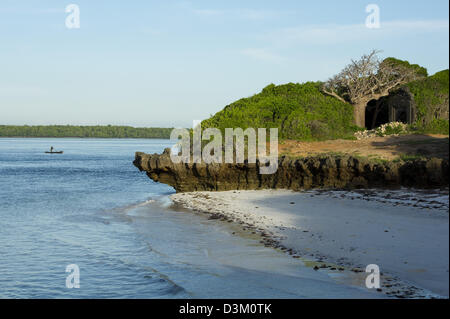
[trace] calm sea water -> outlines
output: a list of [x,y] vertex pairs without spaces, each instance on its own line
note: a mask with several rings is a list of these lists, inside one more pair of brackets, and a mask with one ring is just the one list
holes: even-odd
[[[171,208],[168,196],[175,192],[172,188],[152,181],[132,165],[135,151],[160,152],[171,143],[167,140],[97,139],[24,139],[2,138],[0,142],[0,298],[137,298],[272,297],[287,298],[310,297],[355,297],[364,296],[361,291],[335,284],[284,254],[261,246],[256,239],[235,236],[229,225],[208,219],[204,216]],[[80,269],[80,289],[66,287],[66,266],[70,264],[77,264]],[[65,151],[63,155],[43,154],[50,146]]]

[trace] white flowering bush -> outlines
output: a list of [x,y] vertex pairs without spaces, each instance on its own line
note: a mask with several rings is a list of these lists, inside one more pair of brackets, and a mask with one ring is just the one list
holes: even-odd
[[391,122],[382,125],[376,129],[376,132],[378,136],[396,135],[409,133],[408,132],[408,125],[401,122]]
[[359,140],[379,136],[383,137],[383,136],[404,134],[408,133],[408,125],[401,122],[391,122],[382,125],[379,127],[375,129],[371,130],[359,131],[354,134],[355,137]]

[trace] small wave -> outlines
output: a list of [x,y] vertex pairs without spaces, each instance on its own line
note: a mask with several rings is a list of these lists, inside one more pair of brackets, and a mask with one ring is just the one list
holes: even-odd
[[154,203],[157,201],[154,199],[149,199],[142,202],[134,203],[129,205],[118,207],[113,209],[114,212],[121,213],[125,213],[131,210],[141,207],[146,206],[150,204]]
[[154,203],[155,201],[154,199],[151,199],[147,200],[141,203],[135,205],[131,208],[136,208],[138,207],[145,206],[151,203]]

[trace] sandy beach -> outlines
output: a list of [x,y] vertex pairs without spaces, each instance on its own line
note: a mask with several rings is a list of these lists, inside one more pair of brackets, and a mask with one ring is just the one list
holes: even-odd
[[343,280],[344,284],[364,287],[366,275],[365,267],[370,264],[378,265],[381,272],[381,288],[378,292],[386,297],[406,298],[441,297],[449,297],[449,230],[448,191],[425,191],[401,189],[397,190],[332,191],[317,190],[302,192],[294,192],[286,190],[270,190],[179,193],[171,196],[172,202],[183,207],[208,214],[210,218],[239,225],[242,231],[261,236],[261,245],[270,246],[282,250],[306,266],[327,274],[337,280]]

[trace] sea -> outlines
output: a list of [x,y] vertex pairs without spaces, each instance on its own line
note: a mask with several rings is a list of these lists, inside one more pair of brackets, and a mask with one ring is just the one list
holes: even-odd
[[[228,223],[208,219],[206,215],[174,206],[169,197],[176,191],[169,186],[152,181],[132,164],[135,152],[159,153],[173,144],[170,140],[152,139],[9,138],[0,138],[0,298],[352,298],[376,296],[361,289],[340,284],[282,252],[262,245],[257,238],[240,234]],[[52,147],[64,154],[45,154]]]

